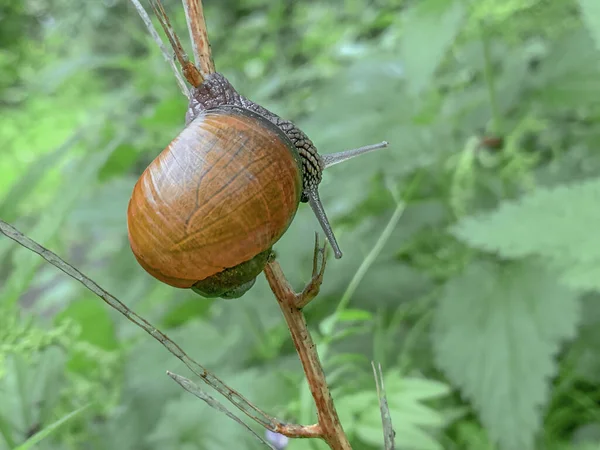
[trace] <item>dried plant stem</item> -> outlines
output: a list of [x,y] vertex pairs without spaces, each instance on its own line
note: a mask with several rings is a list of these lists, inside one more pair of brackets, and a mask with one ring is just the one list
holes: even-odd
[[171,24],[168,16],[160,0],[149,0],[155,14],[160,23],[179,62],[184,76],[192,86],[197,87],[203,83],[204,78],[197,67],[190,61],[176,33]]
[[210,43],[208,36],[206,24],[201,0],[182,0],[185,12],[188,29],[193,48],[193,51],[196,64],[204,77],[209,74],[215,72],[214,62],[212,58]]
[[138,0],[130,0],[133,5],[136,9],[151,36],[160,49],[163,56],[174,72],[179,87],[184,96],[189,97],[189,89],[184,80],[170,54],[157,32],[148,14]]
[[39,255],[52,265],[79,282],[132,322],[148,333],[179,359],[195,374],[225,397],[236,407],[253,420],[269,430],[293,438],[311,438],[320,437],[320,428],[316,425],[305,426],[294,424],[285,423],[265,413],[236,391],[228,386],[216,376],[192,359],[171,339],[140,316],[131,310],[119,300],[88,277],[54,253],[23,234],[11,225],[0,219],[0,232],[24,247]]
[[[313,297],[316,295],[313,290],[307,289],[301,294],[296,294],[290,285],[277,261],[271,260],[267,265],[264,271],[269,284],[278,302],[289,329],[307,379],[317,410],[319,437],[327,442],[332,450],[350,450],[351,447],[341,424],[331,396],[322,366],[320,362],[317,350],[307,326],[302,310],[298,307],[299,303],[307,303],[298,299],[306,295]],[[322,271],[315,276],[316,268],[313,272],[313,279],[309,285],[320,285],[322,278]],[[325,256],[323,251],[323,262]]]
[[377,393],[379,400],[383,427],[384,441],[384,450],[395,450],[395,432],[393,428],[390,411],[385,391],[384,381],[382,369],[379,363],[376,369],[375,362],[371,362],[374,375]]
[[204,401],[206,403],[211,407],[219,411],[243,427],[263,444],[273,450],[278,450],[267,442],[243,421],[232,413],[223,405],[211,396],[198,387],[197,385],[190,380],[177,374],[167,371],[167,374],[184,389],[193,395]]

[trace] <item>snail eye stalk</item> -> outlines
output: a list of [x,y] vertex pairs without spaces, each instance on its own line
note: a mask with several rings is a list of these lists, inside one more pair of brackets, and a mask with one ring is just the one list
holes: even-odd
[[[336,259],[340,259],[343,255],[340,249],[327,216],[322,205],[317,188],[307,191],[308,202],[321,226],[322,229],[333,250]],[[332,166],[351,159],[357,156],[388,147],[388,142],[384,141],[383,142],[340,152],[320,156],[323,164],[323,168],[326,169]]]

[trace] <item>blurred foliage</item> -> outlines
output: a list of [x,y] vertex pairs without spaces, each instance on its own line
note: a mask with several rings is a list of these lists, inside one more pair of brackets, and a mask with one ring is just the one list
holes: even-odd
[[[324,153],[388,139],[390,148],[331,169],[323,178],[321,195],[346,254],[329,264],[320,297],[305,309],[345,427],[356,449],[382,448],[383,438],[370,359],[382,363],[398,448],[418,450],[588,450],[600,448],[600,239],[595,239],[600,219],[600,4],[595,0],[388,0],[313,1],[204,0],[215,64],[245,96],[298,123]],[[125,211],[132,188],[142,170],[183,126],[186,104],[168,67],[129,1],[0,0],[0,217],[65,258],[164,331],[193,356],[266,411],[290,421],[314,422],[314,407],[285,324],[264,278],[240,301],[208,301],[153,281],[137,264],[127,244]],[[184,365],[74,281],[7,239],[0,240],[0,449],[196,449],[261,448],[248,432],[182,390],[164,374],[167,369],[187,376]],[[309,208],[301,207],[294,223],[276,247],[283,268],[298,290],[310,277],[313,235],[318,226]],[[182,39],[188,37],[181,3],[173,0],[164,3]],[[288,449],[324,449],[321,442],[291,441]],[[400,200],[405,208],[391,221]]]

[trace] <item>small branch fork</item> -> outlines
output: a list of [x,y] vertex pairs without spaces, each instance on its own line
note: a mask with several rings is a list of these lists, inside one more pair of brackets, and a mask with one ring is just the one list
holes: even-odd
[[317,436],[326,441],[333,450],[349,450],[351,447],[341,424],[331,396],[317,351],[308,328],[301,308],[309,303],[318,294],[323,277],[326,264],[326,244],[320,249],[317,235],[315,241],[315,249],[313,261],[313,277],[300,294],[295,293],[286,278],[278,262],[274,259],[268,262],[264,271],[268,282],[277,300],[291,334],[294,343],[306,376],[317,410],[318,423],[316,427]]

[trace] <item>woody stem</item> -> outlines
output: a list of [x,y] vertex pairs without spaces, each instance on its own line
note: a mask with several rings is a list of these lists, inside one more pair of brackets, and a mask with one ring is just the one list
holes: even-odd
[[320,436],[333,450],[351,450],[351,446],[340,422],[326,379],[318,354],[317,350],[307,326],[306,321],[301,309],[297,307],[298,297],[289,284],[279,264],[275,259],[267,263],[264,271],[268,282],[276,298],[285,319],[305,373],[308,384],[316,406]]

